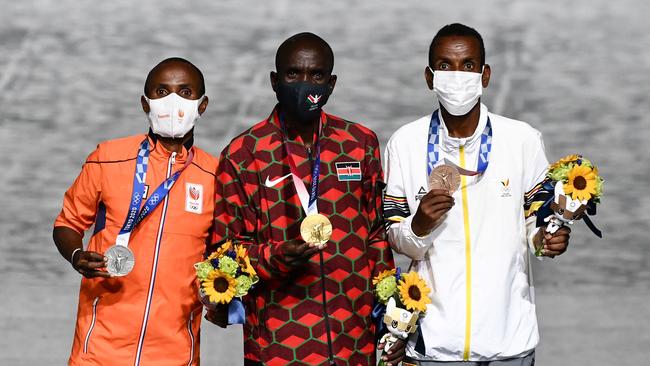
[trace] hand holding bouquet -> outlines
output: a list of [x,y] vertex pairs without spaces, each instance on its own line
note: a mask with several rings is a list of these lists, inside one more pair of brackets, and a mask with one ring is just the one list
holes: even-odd
[[[526,217],[537,214],[537,227],[546,225],[546,232],[554,233],[561,227],[572,224],[575,220],[584,219],[587,225],[598,237],[602,237],[602,233],[593,224],[587,215],[596,215],[596,206],[601,200],[603,180],[599,175],[598,169],[588,160],[579,155],[569,155],[552,164],[544,181],[537,185],[531,192],[526,195]],[[539,256],[541,248],[538,248],[535,254]]]
[[[384,309],[383,322],[388,331],[380,340],[380,344],[384,345],[382,349],[382,357],[399,339],[405,340],[416,331],[419,318],[426,312],[426,307],[431,301],[428,295],[431,291],[422,278],[415,272],[410,272],[402,275],[399,269],[384,270],[373,279],[377,299],[381,305],[373,311],[374,315]],[[383,359],[378,365],[384,365]]]
[[217,311],[219,306],[228,305],[228,324],[243,324],[245,317],[245,310],[241,298],[247,294],[254,284],[258,282],[258,277],[250,262],[246,249],[241,245],[228,241],[223,244],[203,261],[194,265],[199,283],[199,293],[201,301],[208,310]]

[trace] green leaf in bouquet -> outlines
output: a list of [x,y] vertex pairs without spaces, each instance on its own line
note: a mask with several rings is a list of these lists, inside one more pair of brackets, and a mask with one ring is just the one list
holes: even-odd
[[246,275],[241,275],[236,278],[236,285],[235,296],[240,297],[246,295],[253,284],[253,279]]
[[397,287],[397,282],[395,276],[388,276],[381,280],[376,286],[376,293],[378,298],[381,303],[386,303],[391,296],[396,293]]
[[223,256],[223,257],[219,259],[219,269],[224,272],[233,277],[235,277],[238,269],[239,267],[238,263],[233,259],[227,256]]
[[214,269],[211,264],[207,261],[198,262],[195,266],[198,279],[202,281],[206,279],[209,273]]

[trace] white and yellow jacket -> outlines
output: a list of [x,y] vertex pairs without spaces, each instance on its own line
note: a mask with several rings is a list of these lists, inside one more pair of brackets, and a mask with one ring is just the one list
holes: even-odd
[[[385,170],[387,185],[384,207],[391,247],[414,260],[414,268],[427,282],[432,289],[432,300],[416,334],[411,337],[407,350],[408,356],[420,360],[457,361],[483,361],[525,356],[535,348],[539,340],[529,250],[533,251],[532,238],[536,232],[534,217],[526,220],[524,214],[524,195],[543,179],[548,165],[540,132],[525,123],[489,113],[486,106],[481,105],[479,124],[474,134],[467,138],[450,138],[441,115],[439,160],[448,159],[462,168],[476,170],[482,134],[489,115],[493,133],[488,169],[480,176],[461,176],[461,188],[453,194],[456,203],[432,232],[421,238],[411,231],[411,221],[418,207],[420,198],[427,192],[427,150],[430,115],[403,126],[389,140],[385,155]],[[424,337],[424,352],[415,351],[418,337]]]

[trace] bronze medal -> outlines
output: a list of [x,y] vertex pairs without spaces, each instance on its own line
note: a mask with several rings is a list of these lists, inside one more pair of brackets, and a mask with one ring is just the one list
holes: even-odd
[[429,190],[438,189],[443,189],[448,191],[451,196],[460,187],[461,179],[460,174],[457,169],[450,165],[444,164],[437,167],[432,170],[428,180]]

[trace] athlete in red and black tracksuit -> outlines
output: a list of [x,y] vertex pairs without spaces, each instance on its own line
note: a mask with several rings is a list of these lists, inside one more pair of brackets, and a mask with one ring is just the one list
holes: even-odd
[[[321,113],[322,129],[320,140],[320,174],[318,192],[318,211],[330,219],[334,231],[325,249],[311,257],[305,265],[297,269],[286,266],[277,257],[277,248],[285,241],[300,238],[300,224],[305,215],[290,174],[287,151],[283,144],[283,133],[276,108],[269,118],[257,124],[233,140],[223,151],[217,174],[215,220],[213,244],[230,238],[247,244],[250,256],[261,280],[245,300],[247,316],[244,332],[245,364],[287,365],[298,364],[323,365],[375,365],[375,337],[371,314],[373,306],[372,277],[394,266],[391,251],[385,237],[381,211],[383,181],[377,137],[372,131],[362,126],[325,113]],[[315,154],[298,141],[288,140],[299,178],[309,187]]]

